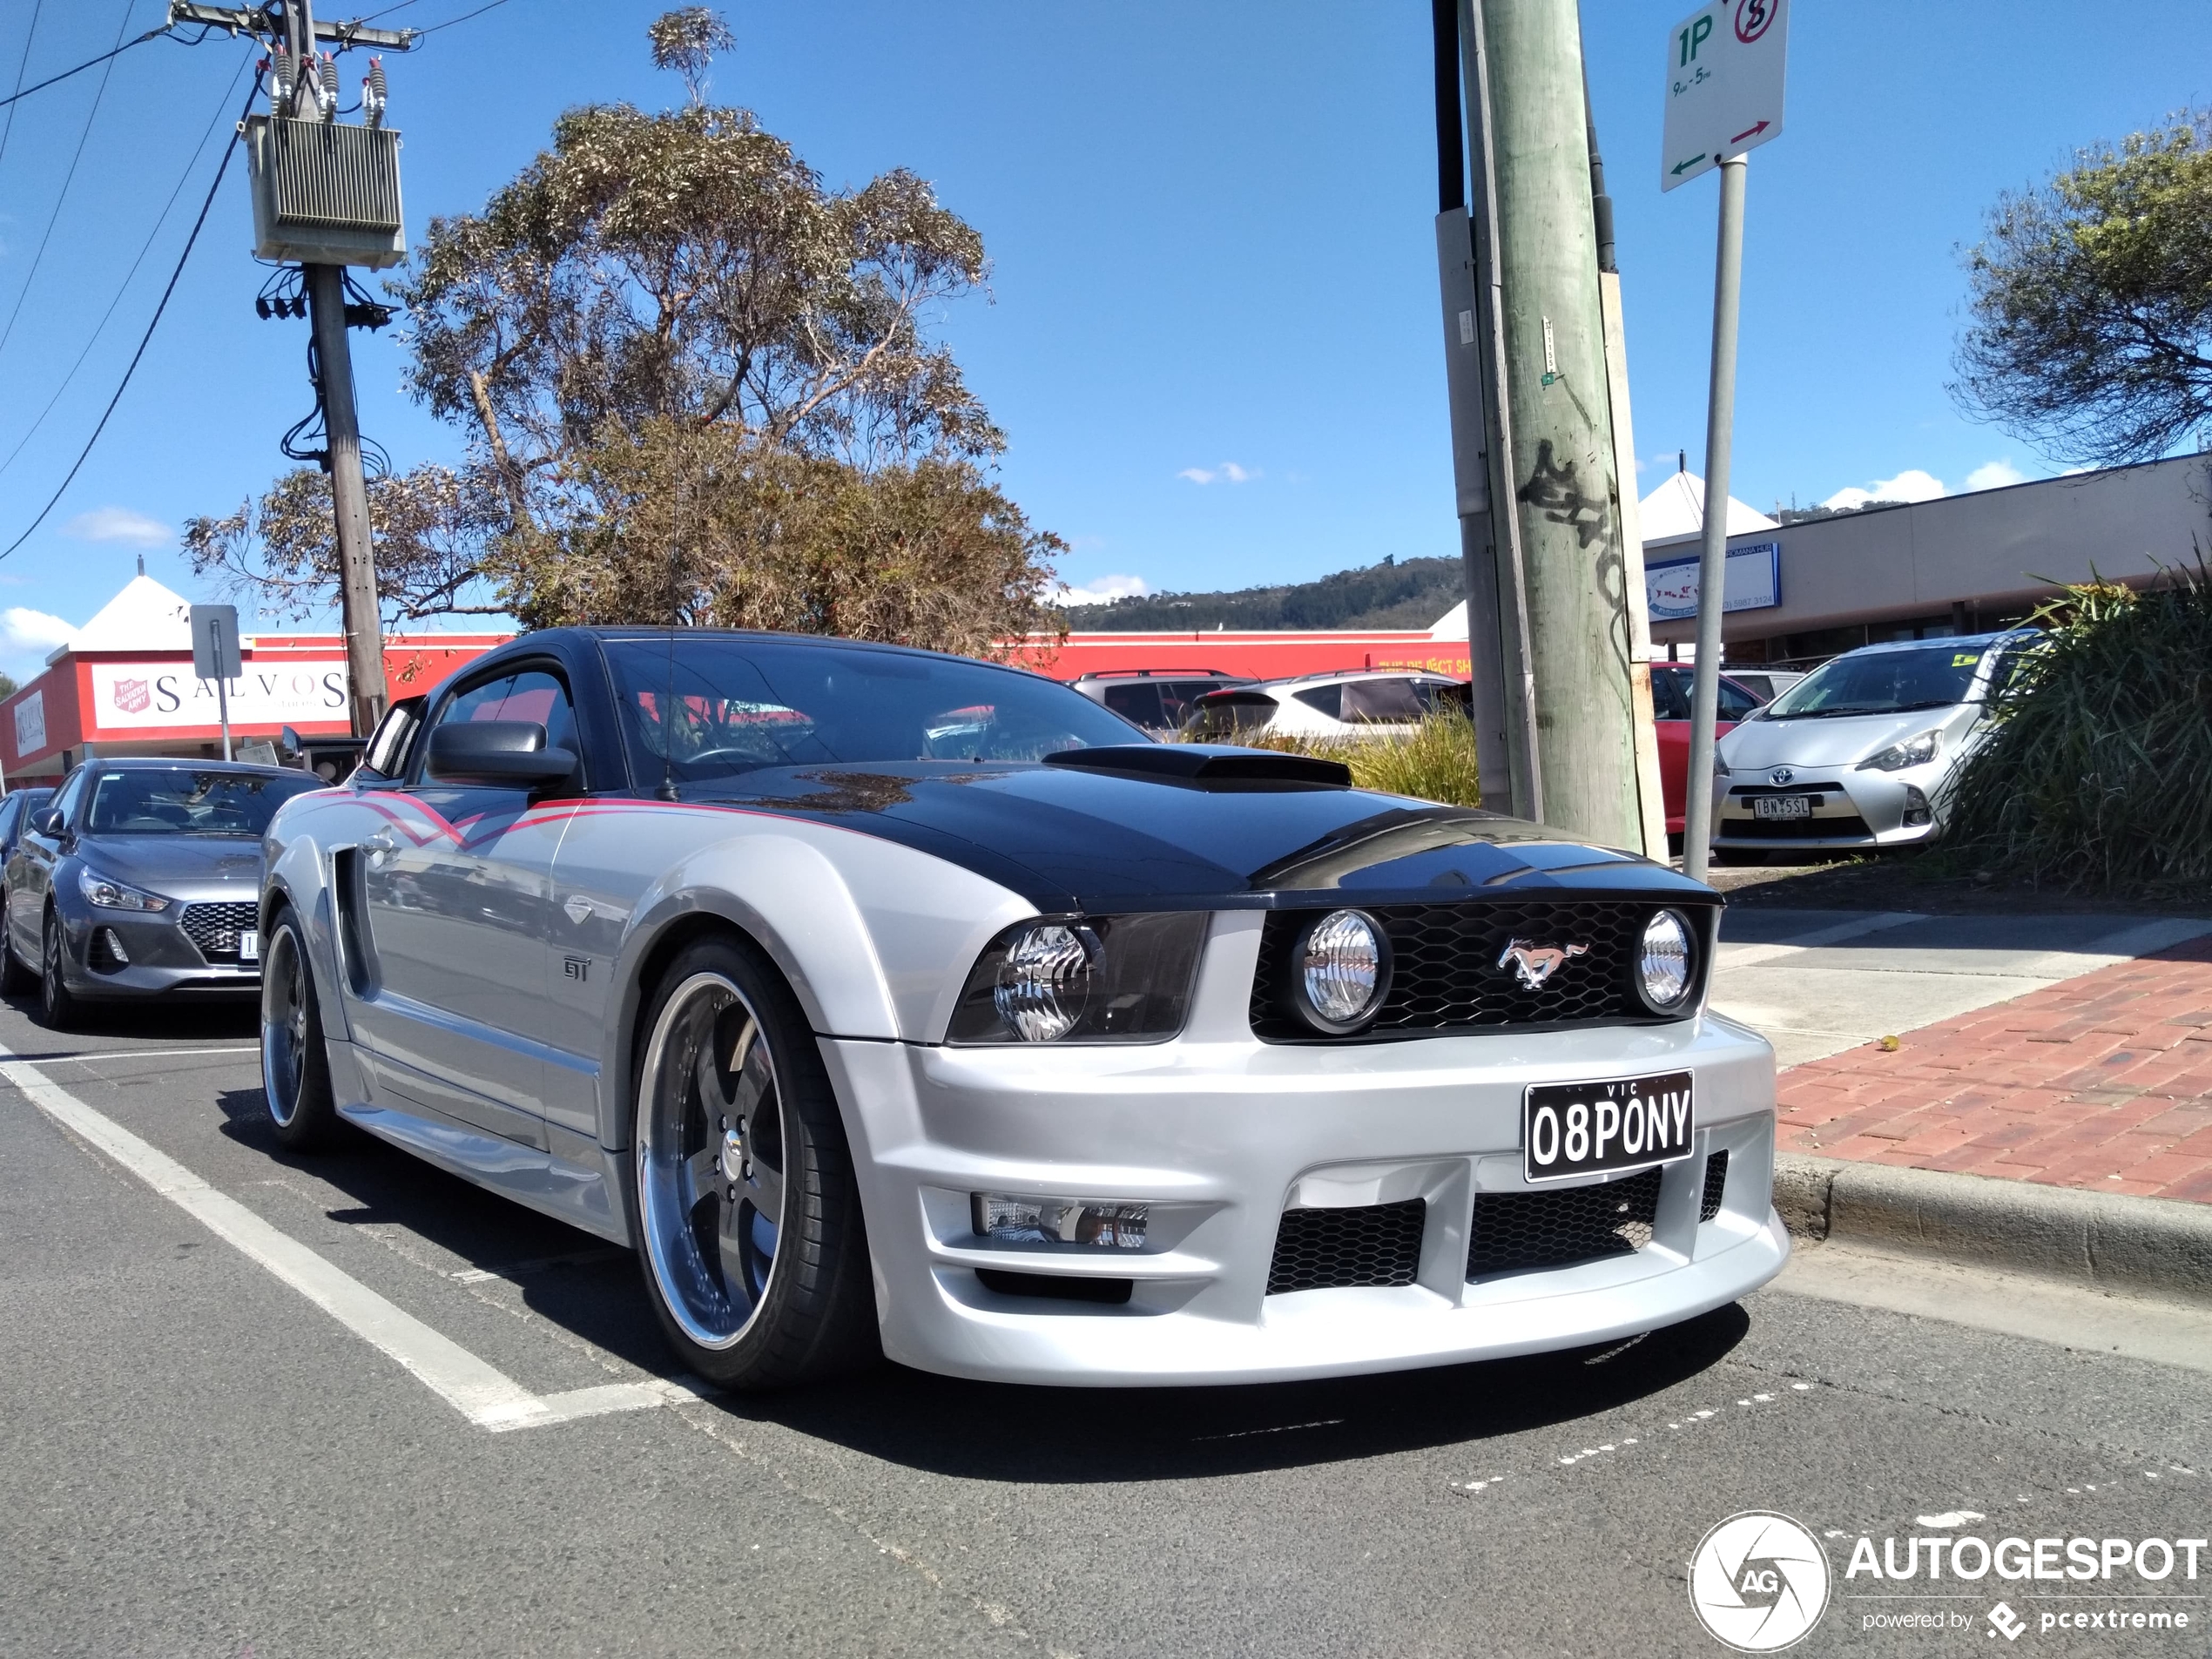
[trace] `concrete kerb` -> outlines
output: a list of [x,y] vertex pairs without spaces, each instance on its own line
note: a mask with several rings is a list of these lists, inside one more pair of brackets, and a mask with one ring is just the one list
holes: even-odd
[[1912,1253],[2046,1278],[2108,1292],[2155,1295],[2212,1306],[2212,1206],[2182,1201],[2110,1194],[2006,1179],[1785,1154],[1777,1157],[1773,1201],[1793,1236]]

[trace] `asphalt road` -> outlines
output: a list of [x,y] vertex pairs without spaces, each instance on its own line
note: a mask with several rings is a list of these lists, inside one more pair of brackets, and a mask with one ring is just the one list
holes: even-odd
[[[2191,1615],[2188,1633],[2043,1632],[2040,1615],[2113,1605],[2073,1583],[1897,1585],[1841,1577],[1855,1539],[1980,1530],[1995,1536],[2203,1536],[2211,1516],[2212,1399],[2203,1373],[1939,1320],[1776,1289],[1596,1363],[1581,1354],[1336,1383],[1219,1390],[1097,1393],[975,1386],[888,1368],[823,1393],[759,1403],[645,1386],[669,1368],[627,1256],[368,1143],[314,1162],[277,1154],[261,1108],[251,1015],[132,1015],[65,1037],[0,1004],[0,1046],[127,1136],[98,1147],[11,1084],[0,1084],[0,1653],[121,1655],[577,1654],[1333,1655],[1721,1653],[1689,1608],[1685,1564],[1710,1527],[1746,1508],[1791,1514],[1827,1538],[1837,1598],[1797,1653],[2208,1652],[2212,1579],[2111,1585]],[[384,1308],[395,1352],[435,1338],[537,1405],[488,1428],[303,1291],[299,1247]],[[1956,1631],[1865,1628],[1899,1609],[1963,1615]],[[2028,1623],[2018,1642],[1999,1640],[1984,1618],[2001,1594]]]

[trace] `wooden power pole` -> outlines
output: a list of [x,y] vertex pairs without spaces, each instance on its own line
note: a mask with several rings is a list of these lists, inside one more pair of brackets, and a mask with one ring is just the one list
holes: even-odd
[[1470,132],[1483,115],[1495,186],[1496,263],[1502,339],[1508,487],[1516,509],[1544,821],[1606,845],[1634,848],[1644,846],[1637,772],[1628,563],[1604,344],[1578,13],[1575,0],[1474,0],[1475,25],[1486,72],[1470,84],[1470,105],[1487,94],[1487,111],[1470,110]]

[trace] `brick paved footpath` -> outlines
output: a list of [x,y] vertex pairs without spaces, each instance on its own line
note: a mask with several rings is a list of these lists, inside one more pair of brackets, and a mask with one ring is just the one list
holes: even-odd
[[2091,973],[2016,999],[1901,1035],[1892,1053],[1872,1042],[1791,1069],[1778,1077],[1782,1149],[1846,1159],[2027,1180],[2064,1186],[2212,1203],[2212,936]]

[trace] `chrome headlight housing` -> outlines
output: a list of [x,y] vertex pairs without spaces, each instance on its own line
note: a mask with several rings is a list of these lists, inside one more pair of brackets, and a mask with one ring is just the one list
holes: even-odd
[[148,913],[165,911],[171,907],[172,899],[124,884],[99,874],[87,867],[79,866],[78,890],[87,902],[99,908]]
[[1193,982],[1209,921],[1209,912],[1182,912],[1116,916],[1035,918],[1005,930],[986,948],[968,977],[949,1026],[948,1041],[957,1044],[983,1044],[1165,1041],[1179,1033],[1187,1020]]
[[1687,916],[1675,909],[1662,909],[1649,919],[1639,941],[1632,977],[1635,991],[1646,1007],[1656,1015],[1674,1015],[1686,1012],[1697,980],[1697,933]]
[[1379,1011],[1388,992],[1392,965],[1391,948],[1386,930],[1374,917],[1357,909],[1339,909],[1321,915],[1302,931],[1291,956],[1289,1001],[1305,1023],[1328,1035],[1345,1035],[1367,1025]]
[[1940,729],[1932,730],[1884,749],[1859,763],[1856,769],[1894,772],[1925,764],[1936,758],[1940,744]]

